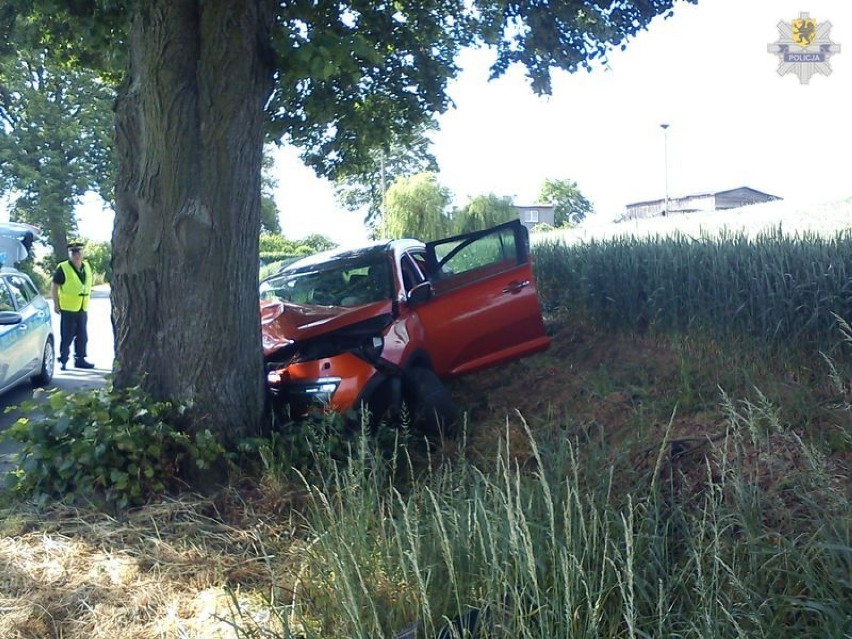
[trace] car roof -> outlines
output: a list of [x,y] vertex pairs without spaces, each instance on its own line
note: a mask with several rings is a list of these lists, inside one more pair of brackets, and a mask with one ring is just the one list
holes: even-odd
[[0,269],[0,275],[6,275],[10,274],[19,275],[24,277],[28,279],[31,279],[28,274],[13,267],[7,266],[2,266]]

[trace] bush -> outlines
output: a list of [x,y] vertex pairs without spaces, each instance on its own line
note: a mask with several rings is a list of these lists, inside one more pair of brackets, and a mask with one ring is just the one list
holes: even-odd
[[96,282],[111,282],[112,276],[112,263],[111,244],[108,242],[99,242],[87,241],[85,249],[85,258],[94,272]]
[[85,393],[70,394],[59,391],[48,391],[45,401],[30,401],[20,407],[27,416],[20,418],[0,439],[11,439],[22,444],[19,467],[10,473],[7,480],[12,490],[22,496],[35,498],[41,504],[52,498],[89,501],[100,507],[124,508],[145,503],[152,496],[182,488],[181,478],[191,472],[191,464],[203,469],[224,458],[224,450],[208,430],[190,435],[185,418],[186,407],[166,402],[155,402],[138,387],[119,390],[104,388]]
[[[535,224],[531,230],[532,233],[544,233],[552,231],[556,229],[551,225],[547,223],[542,222],[542,223]],[[566,224],[565,228],[570,228],[570,225]]]
[[307,255],[335,248],[337,245],[324,235],[318,234],[311,234],[299,240],[292,240],[281,235],[270,233],[261,233],[259,241],[259,248],[261,256],[268,254],[299,256]]

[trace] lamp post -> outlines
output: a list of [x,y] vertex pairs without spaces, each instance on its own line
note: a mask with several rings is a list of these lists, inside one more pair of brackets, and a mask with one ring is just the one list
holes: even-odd
[[664,164],[665,186],[665,197],[663,211],[663,216],[666,216],[668,212],[669,200],[668,181],[667,140],[667,131],[670,125],[665,123],[659,125],[663,129],[664,139]]

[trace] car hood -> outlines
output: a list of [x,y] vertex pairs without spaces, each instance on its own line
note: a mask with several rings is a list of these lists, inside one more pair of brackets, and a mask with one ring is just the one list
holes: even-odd
[[260,308],[263,352],[265,356],[293,342],[299,342],[325,334],[331,333],[346,327],[383,315],[392,314],[394,303],[390,300],[382,300],[374,303],[352,307],[301,305],[292,303],[262,301]]

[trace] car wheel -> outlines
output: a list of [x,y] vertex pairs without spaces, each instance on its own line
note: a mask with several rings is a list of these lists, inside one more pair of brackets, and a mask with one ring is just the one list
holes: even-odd
[[45,386],[49,384],[53,377],[55,362],[55,352],[52,338],[48,338],[45,344],[43,354],[40,371],[30,379],[34,386]]
[[423,367],[415,367],[406,372],[403,391],[403,397],[411,412],[412,422],[414,426],[429,434],[435,434],[452,435],[457,416],[457,411],[453,401],[444,385],[431,369]]
[[[399,396],[399,385],[395,389],[394,385],[399,380],[387,380],[374,390],[364,406],[367,411],[369,429],[374,430],[382,423],[396,424],[399,417],[399,399],[393,400]],[[358,412],[358,424],[359,428],[365,416],[363,410]]]

